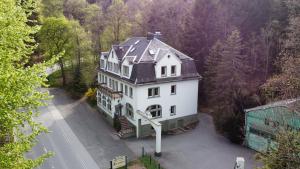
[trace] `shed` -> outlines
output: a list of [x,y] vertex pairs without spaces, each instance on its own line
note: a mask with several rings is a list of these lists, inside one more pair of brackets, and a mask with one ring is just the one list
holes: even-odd
[[295,130],[300,131],[300,116],[299,112],[300,104],[300,98],[296,99],[292,99],[280,101],[261,106],[245,110],[245,144],[250,148],[260,152],[265,152],[270,146],[274,146],[276,144],[275,139],[277,133],[279,129]]

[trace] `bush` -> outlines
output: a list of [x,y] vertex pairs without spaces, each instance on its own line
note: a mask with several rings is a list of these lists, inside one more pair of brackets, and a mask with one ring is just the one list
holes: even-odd
[[224,135],[232,142],[237,144],[241,144],[243,142],[244,138],[244,134],[243,130],[244,126],[244,112],[240,112],[240,111],[234,113],[230,112],[222,112],[218,111],[213,114],[214,123],[216,127],[217,131]]
[[86,98],[87,96],[87,101],[93,106],[94,106],[98,103],[97,102],[96,96],[97,90],[96,88],[90,88],[85,92],[84,96],[85,95]]

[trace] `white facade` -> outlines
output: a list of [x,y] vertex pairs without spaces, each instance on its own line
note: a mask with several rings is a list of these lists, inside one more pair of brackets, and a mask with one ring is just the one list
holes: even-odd
[[[128,55],[133,47],[131,45],[126,53],[122,58],[118,57],[116,52],[113,47],[107,55],[108,56],[101,55],[100,60],[100,70],[98,73],[98,81],[101,87],[97,92],[97,106],[101,109],[108,115],[113,118],[116,113],[120,113],[119,115],[125,116],[134,126],[138,126],[138,120],[141,119],[137,112],[138,111],[151,114],[153,121],[158,122],[185,117],[197,114],[198,96],[198,87],[199,77],[197,76],[190,78],[180,78],[182,75],[182,61],[180,58],[170,51],[165,49],[163,54],[159,53],[160,49],[156,50],[151,62],[154,68],[153,71],[157,80],[156,82],[142,83],[137,83],[137,80],[133,81],[130,78],[132,74],[134,65],[139,64],[143,57],[136,59],[137,56]],[[147,120],[142,120],[141,125],[149,124]],[[121,106],[121,111],[117,110]]]

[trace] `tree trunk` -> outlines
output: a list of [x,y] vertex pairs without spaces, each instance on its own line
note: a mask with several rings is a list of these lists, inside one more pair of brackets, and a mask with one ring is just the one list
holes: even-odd
[[66,79],[65,75],[64,66],[62,58],[59,58],[59,63],[61,71],[62,79],[62,84],[64,88],[66,85]]

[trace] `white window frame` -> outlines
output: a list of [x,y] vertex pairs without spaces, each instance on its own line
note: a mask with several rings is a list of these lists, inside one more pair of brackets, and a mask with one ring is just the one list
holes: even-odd
[[[175,85],[171,85],[171,95],[176,95],[177,90],[177,86]],[[172,88],[174,87],[174,92],[172,92]]]
[[122,74],[127,77],[129,77],[129,66],[123,65],[122,70],[123,68],[122,72],[124,72]]
[[129,87],[129,97],[132,98],[133,98],[133,88],[131,87]]
[[[167,66],[162,66],[161,69],[161,77],[167,77]],[[164,73],[163,75],[163,68],[165,72]]]
[[[148,88],[148,92],[147,90],[148,94],[148,98],[150,98],[159,97],[160,95],[160,88],[158,87],[154,87],[152,88]],[[157,89],[158,94],[156,96],[155,94],[155,90]]]
[[[176,115],[176,105],[172,105],[171,107],[170,105],[170,116],[172,116]],[[172,111],[173,108],[173,113]]]
[[[161,105],[155,104],[156,105],[151,105],[147,107],[146,111],[147,111],[151,114],[152,118],[161,118],[162,116],[162,109]],[[152,115],[155,114],[155,116]]]
[[[172,65],[171,68],[171,76],[176,76],[176,65]],[[174,73],[172,73],[172,69],[174,66]]]

